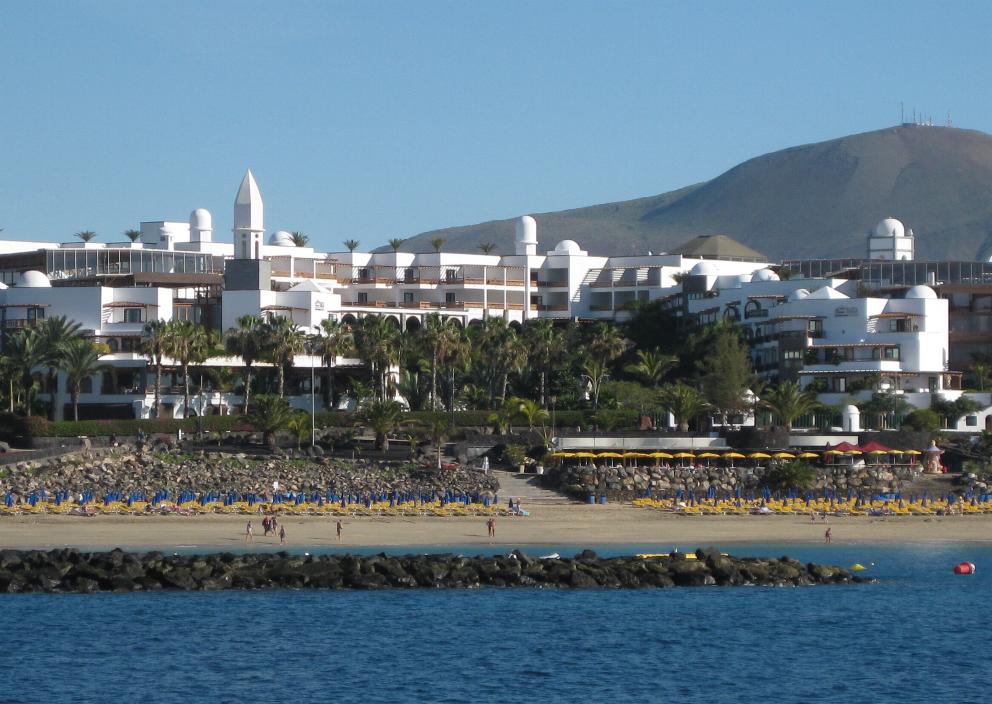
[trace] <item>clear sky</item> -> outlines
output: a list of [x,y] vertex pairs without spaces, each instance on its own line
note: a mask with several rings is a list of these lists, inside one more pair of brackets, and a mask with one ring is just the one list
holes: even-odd
[[652,195],[713,177],[743,160],[782,148],[897,124],[901,103],[959,126],[991,132],[992,2],[874,2],[480,2],[96,1],[92,2],[0,0],[0,224],[5,238],[65,240],[87,228],[109,242],[142,220],[186,220],[192,208],[207,207],[214,215],[215,239],[229,239],[235,193],[247,166],[254,170],[265,201],[266,228],[305,231],[319,248],[336,250],[345,238],[357,238],[365,248],[430,229]]

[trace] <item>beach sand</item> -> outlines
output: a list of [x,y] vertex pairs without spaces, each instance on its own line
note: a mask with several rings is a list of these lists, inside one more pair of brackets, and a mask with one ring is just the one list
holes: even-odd
[[[829,517],[827,524],[797,516],[680,516],[618,504],[605,506],[575,505],[532,506],[529,517],[496,518],[496,539],[487,538],[486,517],[343,517],[343,540],[339,544],[335,537],[335,517],[286,516],[281,522],[287,530],[287,548],[314,547],[365,547],[470,545],[508,547],[533,545],[582,546],[616,544],[657,545],[660,551],[675,546],[725,545],[736,543],[823,543],[825,529],[830,526],[834,544],[948,541],[977,542],[992,541],[992,515],[941,517]],[[278,546],[278,537],[262,537],[261,516],[99,516],[91,518],[41,515],[0,517],[0,548],[48,548],[69,546],[90,549],[119,547],[125,549],[243,549],[245,524],[252,519],[256,546]]]

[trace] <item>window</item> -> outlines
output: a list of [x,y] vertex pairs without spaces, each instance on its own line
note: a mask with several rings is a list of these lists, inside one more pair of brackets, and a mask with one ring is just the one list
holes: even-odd
[[174,314],[175,319],[185,321],[193,321],[192,306],[176,306]]
[[411,292],[404,292],[403,297],[404,304],[405,303],[413,303],[414,301],[414,294]]
[[847,379],[844,377],[834,377],[831,391],[843,393],[847,391]]
[[358,303],[363,305],[368,303],[368,293],[364,292],[358,292]]
[[142,309],[138,308],[124,308],[124,318],[123,322],[128,323],[142,323]]
[[453,269],[447,269],[445,272],[445,277],[446,281],[450,282],[457,281],[457,270]]
[[45,318],[45,308],[27,308],[27,320],[32,321],[37,320],[41,320]]
[[891,319],[889,322],[889,332],[907,332],[907,321],[904,319]]
[[456,299],[456,294],[454,293],[446,293],[445,296],[445,301],[447,304],[451,304],[457,302]]
[[363,279],[369,279],[369,268],[360,268],[358,271],[358,277],[356,278]]
[[416,273],[415,268],[406,268],[404,271],[404,280],[407,282],[415,282],[416,278]]
[[977,416],[973,415],[966,416],[966,425],[970,427],[976,427],[978,424],[978,420]]

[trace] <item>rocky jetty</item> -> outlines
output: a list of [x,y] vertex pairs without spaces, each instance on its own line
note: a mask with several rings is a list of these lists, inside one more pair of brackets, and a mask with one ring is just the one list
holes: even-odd
[[505,556],[408,555],[334,555],[248,554],[166,555],[160,552],[128,553],[117,549],[109,552],[80,552],[72,548],[47,551],[0,550],[0,593],[193,590],[320,589],[392,589],[508,587],[554,588],[663,588],[681,586],[793,586],[873,582],[839,568],[782,558],[730,557],[713,549],[699,550],[694,554],[674,553],[662,556],[601,558],[587,549],[571,559],[537,559],[517,551]]
[[174,495],[184,492],[246,495],[250,493],[261,495],[271,492],[273,483],[278,481],[281,492],[331,492],[338,495],[364,496],[397,493],[410,495],[457,494],[493,498],[500,487],[494,475],[472,470],[436,470],[408,464],[379,463],[323,457],[291,458],[210,452],[188,453],[176,450],[146,452],[118,449],[111,451],[92,451],[35,462],[21,462],[9,467],[6,475],[0,477],[0,493],[23,497],[43,490],[51,494],[64,490],[74,494],[91,492],[98,497],[111,492],[152,494],[165,490]]
[[[671,496],[680,491],[703,498],[711,488],[719,496],[732,496],[736,491],[758,493],[763,487],[768,468],[741,467],[614,467],[589,465],[563,467],[548,473],[548,481],[560,489],[578,497],[591,494],[608,496],[610,500],[630,500],[650,492],[659,497]],[[923,467],[915,468],[865,465],[853,466],[845,464],[818,468],[814,489],[818,493],[833,491],[846,496],[848,490],[866,495],[900,491],[904,485],[918,478]]]

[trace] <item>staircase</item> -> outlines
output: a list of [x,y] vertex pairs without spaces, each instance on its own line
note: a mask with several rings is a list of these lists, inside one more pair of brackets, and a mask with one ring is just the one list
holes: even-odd
[[523,474],[493,470],[500,483],[499,497],[501,504],[505,505],[509,498],[519,499],[524,510],[529,510],[528,506],[566,505],[580,503],[559,492],[543,488],[539,483],[539,476],[531,474]]

